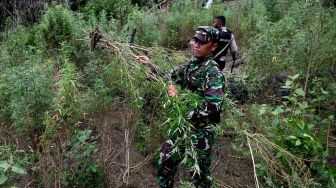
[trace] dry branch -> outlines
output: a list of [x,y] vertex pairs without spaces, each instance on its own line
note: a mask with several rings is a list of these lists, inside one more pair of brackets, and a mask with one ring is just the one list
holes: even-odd
[[124,64],[128,64],[130,67],[134,67],[140,70],[144,71],[144,72],[149,80],[153,81],[157,81],[158,80],[157,76],[161,76],[166,73],[166,72],[156,65],[152,63],[149,63],[143,64],[147,66],[145,67],[140,67],[139,64],[141,63],[136,63],[137,60],[138,62],[138,56],[141,55],[145,55],[145,54],[153,51],[154,50],[148,48],[136,45],[134,45],[130,46],[130,45],[126,43],[122,43],[114,40],[112,40],[102,34],[98,28],[94,29],[91,33],[90,31],[91,45],[91,51],[93,51],[97,48],[98,44],[102,45],[107,48],[109,49],[117,55],[122,59]]
[[[304,160],[294,155],[267,139],[264,135],[258,134],[251,134],[246,131],[243,132],[246,134],[251,153],[252,156],[254,150],[257,158],[265,162],[271,172],[276,176],[282,179],[287,182],[290,187],[293,185],[299,185],[302,187],[308,187],[310,179],[310,172],[309,168],[305,165]],[[283,156],[285,156],[286,161],[287,165],[285,165],[279,159],[274,156],[276,152],[281,152]]]

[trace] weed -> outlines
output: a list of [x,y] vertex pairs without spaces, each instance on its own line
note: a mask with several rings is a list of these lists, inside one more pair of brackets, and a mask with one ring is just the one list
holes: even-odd
[[63,182],[65,186],[71,187],[75,186],[78,187],[102,187],[102,172],[101,167],[94,162],[92,156],[97,152],[95,138],[91,136],[92,130],[85,130],[83,131],[79,131],[73,135],[68,144],[69,150],[66,154],[66,164],[64,171],[63,178]]
[[13,186],[15,182],[15,178],[19,175],[23,175],[27,174],[26,168],[31,162],[29,156],[23,150],[19,150],[16,148],[12,146],[8,145],[3,145],[5,146],[0,146],[0,186]]
[[75,20],[73,13],[65,7],[61,5],[52,5],[54,6],[49,9],[48,9],[44,15],[41,20],[42,20],[39,26],[41,34],[41,38],[44,42],[47,48],[51,49],[58,48],[59,48],[62,42],[71,42],[73,41],[76,34],[75,27]]

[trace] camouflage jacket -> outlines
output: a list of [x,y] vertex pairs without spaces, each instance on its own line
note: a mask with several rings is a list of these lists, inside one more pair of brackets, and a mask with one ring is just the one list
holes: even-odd
[[206,119],[212,122],[218,123],[220,119],[220,113],[223,100],[223,88],[224,78],[216,62],[212,60],[212,56],[208,56],[202,60],[194,58],[188,63],[184,65],[173,71],[171,76],[174,81],[182,86],[182,89],[186,88],[198,94],[202,99],[202,107],[198,109],[193,109],[191,120],[200,119]]

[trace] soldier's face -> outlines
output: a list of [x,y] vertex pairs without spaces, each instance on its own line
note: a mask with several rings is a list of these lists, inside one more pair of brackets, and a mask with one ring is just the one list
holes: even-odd
[[198,58],[202,58],[207,56],[211,54],[213,50],[214,51],[217,47],[217,43],[210,42],[206,43],[205,44],[200,42],[196,40],[195,42],[194,40],[193,47],[193,55]]
[[222,24],[220,20],[218,19],[214,19],[213,23],[213,27],[217,28],[217,29],[222,27]]

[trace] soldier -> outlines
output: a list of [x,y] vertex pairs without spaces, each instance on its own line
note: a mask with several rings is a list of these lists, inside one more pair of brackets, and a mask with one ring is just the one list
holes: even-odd
[[217,28],[220,32],[218,47],[213,53],[214,59],[219,65],[220,70],[223,70],[225,67],[226,61],[224,60],[229,48],[233,61],[237,60],[237,56],[238,48],[235,41],[234,36],[230,30],[225,27],[225,17],[223,16],[216,16],[214,19],[213,23],[213,27]]
[[[195,130],[195,134],[197,137],[195,145],[199,152],[197,153],[199,161],[200,171],[200,175],[196,175],[193,177],[195,186],[204,188],[207,187],[211,187],[212,181],[209,167],[211,163],[211,151],[214,140],[214,136],[211,127],[220,122],[220,114],[223,97],[223,76],[218,67],[217,63],[212,60],[212,52],[217,48],[218,36],[218,30],[212,27],[200,26],[197,30],[195,35],[193,38],[193,57],[190,62],[173,71],[172,78],[177,84],[180,84],[182,89],[188,89],[200,95],[204,105],[198,109],[191,109],[187,116],[187,117],[196,129]],[[174,142],[173,137],[165,142],[161,149],[158,170],[158,182],[160,187],[163,188],[173,187],[174,176],[177,171],[178,165],[181,161],[181,155],[177,153],[171,153]],[[168,96],[177,96],[178,94],[176,89],[172,84],[168,88]],[[149,58],[145,56],[139,56],[138,59],[143,64],[147,65],[151,64]]]

